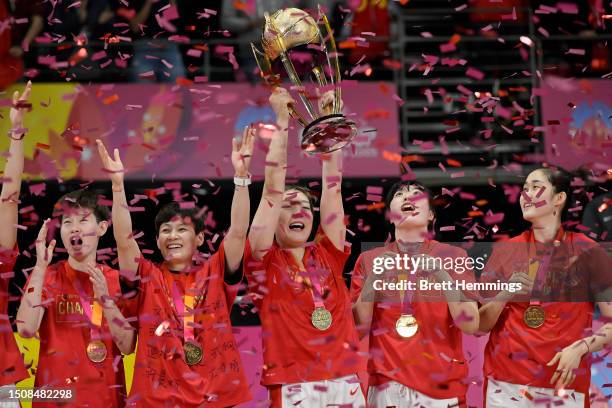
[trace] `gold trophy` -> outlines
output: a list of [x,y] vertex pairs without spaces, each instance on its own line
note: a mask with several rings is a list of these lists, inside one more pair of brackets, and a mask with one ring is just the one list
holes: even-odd
[[[340,70],[336,46],[328,20],[319,6],[318,10],[319,16],[318,21],[304,11],[296,8],[281,9],[271,14],[266,13],[261,42],[264,51],[260,51],[253,42],[251,46],[262,76],[270,86],[279,86],[281,76],[273,71],[273,64],[280,59],[282,68],[296,89],[309,117],[307,120],[293,105],[289,107],[290,115],[304,127],[301,139],[301,148],[309,154],[326,153],[340,149],[350,142],[357,132],[355,123],[344,116],[341,112]],[[320,66],[317,61],[309,70],[319,88],[333,88],[334,96],[330,115],[319,115],[311,103],[311,97],[307,92],[290,57],[290,50],[305,47],[310,50],[314,49],[320,51],[324,57]]]

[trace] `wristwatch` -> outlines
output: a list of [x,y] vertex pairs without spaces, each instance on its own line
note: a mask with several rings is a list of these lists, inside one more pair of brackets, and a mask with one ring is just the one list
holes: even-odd
[[252,183],[251,176],[249,173],[246,177],[244,177],[234,176],[234,184],[237,186],[244,186],[242,187],[248,186]]

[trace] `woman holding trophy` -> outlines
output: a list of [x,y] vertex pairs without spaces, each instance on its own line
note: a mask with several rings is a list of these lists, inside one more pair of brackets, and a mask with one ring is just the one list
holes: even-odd
[[314,242],[308,242],[314,223],[315,199],[310,191],[300,186],[285,186],[287,159],[287,142],[290,96],[283,88],[276,88],[270,98],[270,102],[277,116],[277,130],[272,138],[266,158],[265,181],[261,200],[252,224],[245,252],[244,267],[249,283],[249,290],[262,322],[264,363],[262,384],[267,387],[274,407],[300,406],[305,407],[326,406],[338,404],[357,407],[365,405],[357,375],[359,359],[357,353],[358,340],[352,317],[348,291],[342,273],[350,251],[345,245],[344,213],[341,192],[341,151],[335,151],[323,160],[323,188],[320,207],[321,224]]
[[[253,47],[262,75],[274,87],[270,100],[277,122],[266,156],[265,179],[261,200],[253,221],[245,250],[244,267],[249,283],[249,292],[261,318],[264,361],[262,384],[267,387],[273,407],[365,406],[364,397],[356,374],[359,368],[358,339],[352,316],[349,295],[343,276],[343,267],[351,251],[345,244],[346,231],[341,190],[342,172],[340,148],[350,141],[356,130],[354,124],[342,115],[337,57],[333,55],[331,89],[319,99],[319,113],[315,112],[290,58],[289,47],[314,45],[318,50],[327,51],[326,40],[331,37],[330,49],[335,52],[333,37],[322,35],[316,21],[300,9],[284,9],[267,16],[262,39],[264,53]],[[298,120],[305,127],[302,137],[302,149],[309,154],[322,153],[322,190],[320,208],[321,225],[314,240],[309,242],[315,218],[315,198],[308,189],[298,186],[285,186],[289,116]],[[295,110],[294,101],[286,89],[278,87],[278,77],[272,73],[273,60],[280,60],[288,76],[296,87],[310,117],[310,124]],[[326,87],[325,70],[315,66],[312,71],[321,89]],[[325,16],[319,13],[319,20],[330,34],[329,25]]]

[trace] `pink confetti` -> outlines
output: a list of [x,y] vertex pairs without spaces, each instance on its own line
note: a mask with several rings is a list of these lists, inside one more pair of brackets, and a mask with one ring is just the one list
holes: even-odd
[[459,196],[462,200],[475,200],[476,198],[476,196],[474,194],[466,192],[461,192],[460,191]]
[[428,88],[426,89],[425,89],[424,93],[427,99],[428,103],[429,104],[431,105],[433,103],[434,99],[433,100],[433,95],[432,91]]
[[578,14],[578,8],[576,4],[574,3],[560,2],[556,4],[557,8],[563,13],[568,14]]
[[190,40],[189,37],[182,35],[173,35],[167,38],[170,41],[179,43],[188,44]]
[[448,155],[449,153],[449,149],[448,145],[445,140],[445,136],[444,135],[440,135],[439,137],[439,141],[441,152],[444,155]]
[[510,119],[511,117],[511,113],[510,109],[505,108],[500,105],[497,105],[496,108],[495,112],[497,116],[499,116],[505,119]]
[[451,52],[456,50],[456,45],[453,43],[444,43],[446,44],[441,44],[440,47],[439,46],[441,52],[444,53]]
[[192,48],[187,51],[187,55],[193,57],[197,58],[201,57],[202,53],[202,51],[198,49],[197,49]]
[[120,355],[116,355],[113,361],[113,368],[114,372],[118,372],[118,365],[121,360],[122,360],[122,356]]
[[462,93],[466,95],[472,95],[473,93],[473,92],[461,84],[457,86],[457,90],[458,90]]
[[98,52],[97,52],[92,55],[92,61],[97,61],[107,56],[107,55],[106,51],[102,50]]
[[379,186],[369,186],[366,188],[366,192],[369,194],[375,194],[382,195],[383,193],[383,188]]
[[324,221],[324,225],[328,225],[332,223],[332,222],[338,218],[338,217],[337,213],[331,213]]
[[503,20],[517,20],[516,6],[512,8],[512,13],[507,15],[502,15],[501,18]]
[[502,222],[505,216],[505,214],[501,212],[499,213],[491,213],[486,215],[484,219],[484,223],[488,225],[496,224]]
[[484,72],[472,67],[469,67],[466,72],[466,75],[477,80],[482,80],[485,76]]
[[542,200],[540,201],[534,203],[534,204],[536,208],[542,207],[543,206],[547,204],[547,201],[546,200]]
[[539,27],[538,30],[539,33],[543,35],[543,36],[548,38],[549,37],[549,33],[545,28],[541,27]]
[[43,183],[39,183],[37,184],[32,184],[29,186],[29,190],[32,195],[37,196],[43,196],[46,188],[46,185]]

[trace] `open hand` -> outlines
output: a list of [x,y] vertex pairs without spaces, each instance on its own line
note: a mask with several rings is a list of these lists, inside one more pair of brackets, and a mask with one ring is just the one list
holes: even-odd
[[[333,90],[329,90],[320,97],[318,101],[318,108],[321,115],[329,115],[333,113],[333,106],[335,98],[335,93]],[[337,112],[342,112],[343,108],[344,108],[342,100],[340,100],[340,106]]]
[[48,231],[48,226],[51,219],[46,219],[43,224],[39,232],[36,242],[35,242],[37,258],[37,265],[46,270],[52,259],[54,250],[56,245],[56,240],[53,238],[47,247],[46,243],[46,239]]
[[108,297],[109,295],[108,287],[106,279],[101,269],[93,265],[87,265],[87,273],[89,274],[89,278],[93,286],[94,297],[100,301],[100,303],[104,303],[104,298]]
[[249,126],[244,129],[241,139],[233,138],[232,141],[232,152],[231,159],[235,171],[235,175],[239,177],[247,177],[249,168],[253,153],[256,136],[256,130],[254,126]]
[[97,139],[96,142],[98,147],[98,151],[99,155],[104,167],[104,170],[109,173],[109,176],[113,184],[118,185],[123,184],[124,178],[124,174],[125,170],[120,157],[119,151],[116,147],[114,150],[114,159],[111,158],[106,148],[101,140]]
[[586,352],[586,343],[581,342],[577,342],[566,347],[555,355],[546,366],[553,366],[558,363],[557,369],[550,381],[550,384],[554,384],[556,389],[565,388],[569,386],[576,378],[576,372],[583,356]]
[[12,107],[10,111],[10,115],[11,125],[13,129],[19,129],[23,127],[24,114],[26,110],[31,110],[31,105],[29,101],[32,85],[31,81],[28,81],[24,90],[20,95],[18,91],[15,91],[12,98]]

